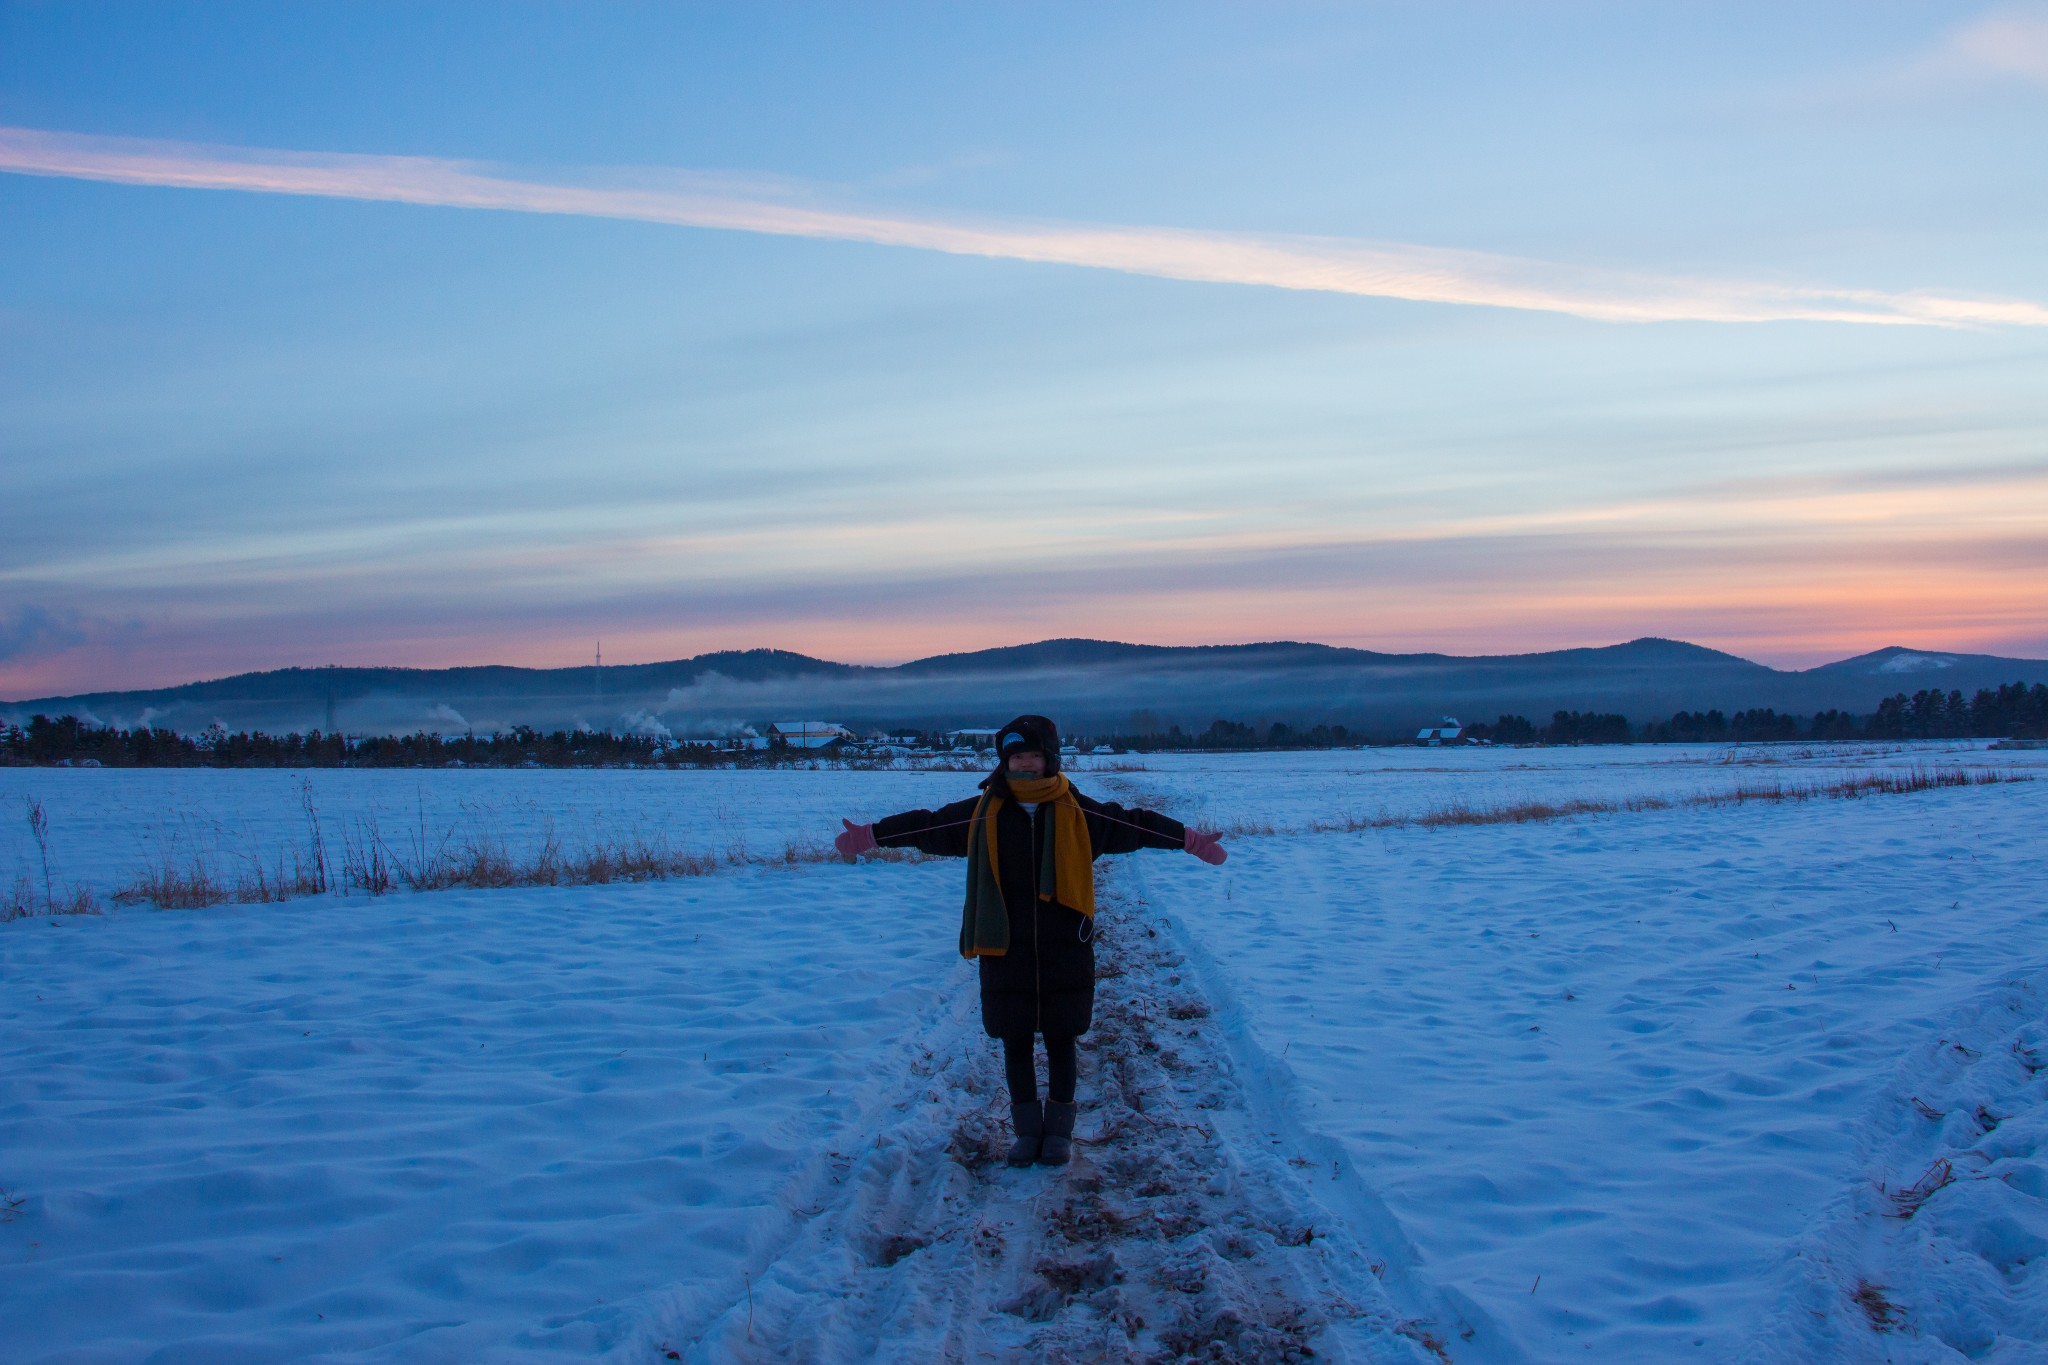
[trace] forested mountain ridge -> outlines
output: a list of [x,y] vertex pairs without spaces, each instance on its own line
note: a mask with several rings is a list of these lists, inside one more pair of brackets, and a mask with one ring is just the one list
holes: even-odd
[[1610,646],[1495,656],[1379,652],[1296,641],[1204,646],[1161,646],[1066,638],[920,659],[893,666],[845,664],[774,649],[715,652],[680,660],[549,669],[486,665],[431,669],[338,667],[278,669],[155,689],[0,702],[0,720],[69,715],[113,725],[371,733],[494,731],[520,725],[724,734],[767,719],[811,718],[865,727],[937,728],[997,724],[1020,711],[1041,711],[1076,729],[1143,731],[1177,725],[1197,731],[1219,719],[1251,723],[1342,724],[1367,733],[1432,722],[1445,713],[1479,721],[1510,713],[1544,718],[1559,710],[1622,713],[1641,723],[1688,711],[1766,708],[1806,715],[1834,709],[1864,713],[1892,692],[1960,691],[2048,681],[2048,662],[1894,647],[1804,670],[1781,670],[1683,641],[1644,638]]

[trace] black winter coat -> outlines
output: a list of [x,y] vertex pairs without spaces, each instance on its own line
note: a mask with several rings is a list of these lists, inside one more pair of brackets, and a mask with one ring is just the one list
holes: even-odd
[[[1044,839],[1051,834],[1051,812],[1043,805],[1035,814],[1008,797],[996,817],[1001,889],[1009,919],[1010,945],[1006,955],[978,957],[984,1029],[991,1037],[1083,1034],[1091,1024],[1095,977],[1092,933],[1085,916],[1055,901],[1039,901],[1036,881]],[[1181,822],[1151,811],[1095,801],[1076,790],[1074,794],[1086,815],[1090,845],[1096,855],[1130,853],[1142,848],[1182,848],[1186,828]],[[885,847],[911,847],[929,855],[963,857],[969,852],[970,823],[979,798],[968,798],[933,811],[913,810],[881,819],[872,826],[877,843]]]

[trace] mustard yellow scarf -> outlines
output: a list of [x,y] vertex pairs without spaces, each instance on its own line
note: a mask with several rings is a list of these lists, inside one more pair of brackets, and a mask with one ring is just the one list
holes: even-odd
[[[1066,775],[1043,778],[1008,778],[1008,793],[1019,801],[1051,806],[1054,825],[1051,838],[1046,839],[1037,880],[1040,901],[1055,901],[1092,919],[1095,909],[1092,869],[1093,854],[1085,817]],[[960,943],[963,957],[1003,956],[1009,947],[1009,921],[1001,891],[996,817],[1005,801],[993,783],[977,804],[970,826],[967,887]]]

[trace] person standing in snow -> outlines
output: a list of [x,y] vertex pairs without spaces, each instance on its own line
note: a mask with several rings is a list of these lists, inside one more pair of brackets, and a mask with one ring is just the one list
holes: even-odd
[[[1007,1155],[1011,1165],[1064,1164],[1070,1160],[1076,1112],[1077,1040],[1091,1024],[1095,981],[1092,919],[1095,909],[1092,859],[1147,848],[1181,849],[1216,865],[1226,860],[1218,834],[1198,832],[1162,814],[1095,800],[1079,792],[1060,771],[1060,742],[1052,720],[1027,714],[996,733],[997,768],[981,785],[982,793],[938,809],[906,811],[865,825],[846,820],[834,846],[849,859],[877,847],[910,847],[926,854],[969,859],[959,950],[979,963],[983,1028],[1003,1044],[1015,1139]],[[1035,1037],[1043,1036],[1047,1062],[1047,1102],[1038,1100]]]

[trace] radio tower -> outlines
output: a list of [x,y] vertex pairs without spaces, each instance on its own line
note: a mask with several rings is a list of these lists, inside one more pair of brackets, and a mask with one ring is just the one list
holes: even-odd
[[602,704],[602,659],[601,638],[596,645],[594,672],[594,699],[596,703]]

